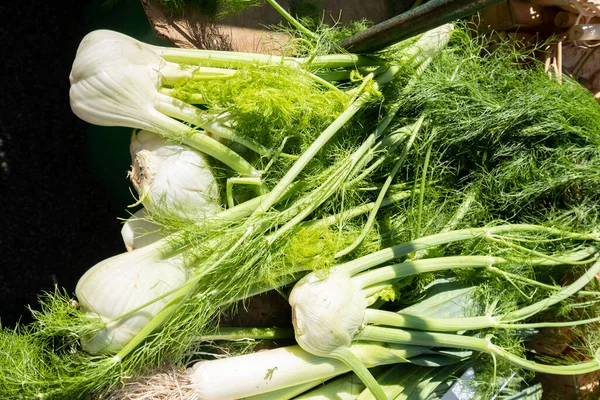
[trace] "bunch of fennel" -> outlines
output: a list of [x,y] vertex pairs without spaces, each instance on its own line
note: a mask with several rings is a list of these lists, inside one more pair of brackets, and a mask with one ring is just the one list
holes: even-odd
[[[164,238],[98,264],[87,276],[109,277],[95,295],[78,293],[83,307],[74,304],[68,295],[59,292],[42,297],[43,309],[32,326],[2,332],[2,344],[9,357],[2,366],[1,393],[14,397],[76,398],[116,389],[125,376],[137,377],[142,370],[168,363],[180,364],[205,350],[197,342],[243,337],[272,338],[288,332],[217,330],[219,313],[242,298],[294,282],[315,269],[294,290],[292,300],[296,318],[310,314],[311,301],[328,294],[319,289],[302,301],[302,287],[317,287],[344,274],[340,298],[356,301],[350,327],[336,323],[337,334],[324,350],[304,334],[322,332],[320,317],[295,329],[299,343],[318,358],[298,349],[277,351],[303,360],[316,375],[301,378],[310,386],[353,368],[375,396],[384,397],[367,366],[422,359],[423,352],[445,357],[453,346],[486,352],[524,368],[542,370],[546,367],[526,361],[485,338],[430,333],[429,326],[449,326],[448,322],[391,315],[377,315],[381,299],[400,285],[417,297],[428,274],[449,274],[450,279],[471,280],[483,288],[494,283],[505,290],[507,283],[538,288],[535,299],[509,298],[499,312],[469,315],[475,335],[483,335],[491,322],[509,325],[517,319],[531,317],[580,290],[596,267],[595,226],[589,219],[577,226],[580,233],[535,225],[490,226],[498,218],[507,219],[510,211],[500,214],[482,190],[486,184],[468,185],[461,160],[452,160],[452,124],[435,114],[435,103],[412,102],[438,72],[453,82],[461,65],[451,58],[460,51],[465,33],[454,34],[448,50],[443,50],[453,30],[446,26],[372,56],[337,54],[288,57],[172,49],[149,46],[113,32],[97,31],[84,38],[71,75],[73,111],[89,123],[124,126],[155,132],[172,145],[184,145],[204,153],[217,176],[221,211],[189,223],[172,211],[164,218],[155,208],[147,218],[159,226]],[[591,269],[565,288],[500,268],[505,262],[516,269],[594,264]],[[373,268],[394,260],[423,277],[394,284],[405,273],[396,266]],[[268,357],[269,370],[258,369],[264,382],[275,382],[280,361]],[[540,221],[539,214],[521,209],[509,222]],[[572,203],[564,207],[551,196],[544,199],[547,209],[574,212]],[[493,277],[461,274],[461,266],[484,268]],[[566,369],[570,374],[596,369],[593,362]],[[480,170],[468,164],[476,176],[504,164],[495,162]],[[301,28],[302,43],[315,43],[316,36]],[[301,91],[300,101],[285,102],[293,88]],[[156,276],[169,272],[169,280],[141,277],[150,270]],[[447,104],[462,97],[449,88]],[[596,192],[586,193],[576,205],[586,204]],[[193,383],[191,399],[206,389]],[[363,326],[368,319],[391,327]],[[323,301],[338,303],[337,291]],[[299,380],[279,386],[294,386],[297,395]],[[471,257],[464,265],[457,262],[460,256]],[[463,83],[478,75],[460,75]],[[223,378],[233,377],[230,363]],[[131,302],[120,301],[124,295],[137,298]],[[488,138],[496,131],[488,129],[481,136]],[[142,190],[140,201],[152,199]],[[595,291],[584,291],[583,296],[596,296]],[[397,320],[408,321],[409,332]],[[464,361],[470,357],[456,355],[455,360]],[[366,281],[357,285],[363,270]],[[477,150],[477,140],[466,145]],[[465,112],[467,121],[476,108]],[[588,129],[584,119],[579,129]],[[534,187],[530,179],[523,187]],[[380,361],[367,358],[380,355]]]
[[[183,359],[197,338],[214,327],[219,311],[240,299],[293,282],[302,274],[333,257],[336,239],[312,256],[288,258],[289,250],[306,244],[294,242],[311,236],[318,245],[322,237],[334,237],[328,226],[316,227],[300,226],[307,217],[338,209],[337,198],[346,192],[345,182],[358,178],[388,140],[403,142],[387,136],[393,110],[367,124],[349,124],[357,113],[373,113],[381,99],[380,87],[393,80],[399,63],[411,64],[416,70],[445,45],[452,29],[444,28],[397,48],[397,59],[374,58],[345,54],[297,58],[168,49],[149,46],[113,32],[96,31],[83,38],[71,72],[71,106],[76,114],[90,123],[130,127],[156,133],[167,141],[160,146],[182,146],[201,151],[222,174],[216,178],[225,193],[221,211],[190,220],[172,212],[171,192],[153,199],[152,191],[139,181],[139,196],[153,222],[162,225],[165,237],[99,263],[83,276],[77,287],[78,304],[59,291],[42,297],[43,311],[35,313],[36,323],[13,332],[3,331],[2,341],[10,356],[2,367],[2,393],[14,397],[74,398],[96,393],[119,384],[124,376],[134,375],[145,368]],[[242,109],[218,101],[218,87],[248,94],[258,88],[272,89],[272,108]],[[306,88],[304,103],[279,104],[277,81],[247,81],[247,74],[271,77],[291,75],[295,87]],[[281,140],[240,135],[252,127],[253,112],[262,112],[273,125],[263,131],[280,130]],[[212,94],[202,94],[199,108],[175,97],[204,79],[214,86]],[[255,186],[257,190],[243,191],[237,198],[230,188],[239,183]],[[263,93],[255,93],[253,99],[264,99]],[[189,211],[194,204],[180,204]],[[256,169],[246,157],[262,167]],[[164,207],[170,215],[160,216]],[[389,196],[387,204],[397,201]]]

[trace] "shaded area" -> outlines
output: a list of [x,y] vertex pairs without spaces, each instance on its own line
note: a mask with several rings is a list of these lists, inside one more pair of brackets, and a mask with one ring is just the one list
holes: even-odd
[[[118,218],[127,215],[123,203],[131,199],[125,177],[129,165],[128,146],[129,137],[110,130],[94,131],[71,113],[68,97],[68,76],[79,41],[89,30],[102,27],[134,26],[139,36],[150,28],[133,24],[131,13],[144,17],[140,2],[131,1],[121,2],[111,9],[103,6],[101,1],[84,2],[75,0],[60,2],[15,2],[0,6],[3,80],[0,101],[0,321],[3,326],[13,326],[19,319],[23,322],[30,321],[26,305],[36,306],[39,292],[53,289],[55,284],[72,291],[83,272],[100,260],[123,251]],[[117,182],[109,185],[116,177]],[[125,12],[124,7],[133,11]]]

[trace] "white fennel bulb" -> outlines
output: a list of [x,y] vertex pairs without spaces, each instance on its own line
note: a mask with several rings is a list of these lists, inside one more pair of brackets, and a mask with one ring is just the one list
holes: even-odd
[[368,304],[361,288],[345,273],[332,269],[327,276],[321,277],[315,273],[308,274],[295,285],[289,296],[289,302],[292,308],[292,315],[296,340],[303,349],[313,354],[328,357],[337,349],[350,346],[352,339],[365,324],[365,311]]
[[165,237],[167,234],[161,226],[147,219],[147,213],[145,208],[141,208],[127,219],[124,223],[121,232],[122,238],[127,251],[131,251],[135,249],[143,247],[153,243]]
[[161,98],[158,89],[162,84],[165,69],[182,69],[178,64],[168,63],[154,52],[151,47],[128,36],[108,30],[98,30],[90,33],[83,38],[78,48],[70,75],[70,102],[72,110],[78,117],[89,123],[104,126],[119,126],[164,131],[175,122],[155,109]]
[[181,256],[165,258],[161,250],[164,242],[158,242],[152,245],[111,257],[97,264],[86,272],[80,279],[76,287],[76,295],[82,311],[98,317],[105,323],[104,328],[91,337],[83,338],[81,343],[84,350],[92,354],[118,352],[166,306],[173,297],[171,292],[182,286],[189,277]]
[[132,135],[130,149],[132,160],[132,169],[129,175],[143,205],[148,212],[166,216],[173,216],[186,220],[201,220],[220,211],[218,185],[210,167],[202,154],[182,144],[170,143],[157,134],[147,131],[141,131],[136,134]]
[[360,284],[346,271],[332,268],[327,276],[323,277],[313,271],[296,283],[289,296],[289,303],[292,308],[292,316],[296,340],[302,349],[314,355],[338,359],[352,369],[366,386],[377,400],[387,399],[386,394],[365,365],[351,349],[352,341],[366,325],[366,311],[368,302]]

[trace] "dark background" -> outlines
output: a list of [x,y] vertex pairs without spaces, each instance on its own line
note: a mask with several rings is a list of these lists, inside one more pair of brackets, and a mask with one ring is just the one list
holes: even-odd
[[142,39],[153,36],[139,0],[122,0],[113,6],[106,6],[103,1],[66,0],[61,2],[4,2],[0,7],[0,63],[2,70],[0,106],[0,322],[4,328],[31,321],[27,305],[37,308],[37,297],[41,292],[54,290],[55,284],[73,293],[78,278],[98,261],[124,250],[120,235],[121,223],[118,218],[127,216],[127,204],[132,202],[126,175],[130,163],[128,149],[130,131],[116,128],[92,128],[72,114],[69,104],[69,74],[78,44],[86,33],[97,28],[115,29]]

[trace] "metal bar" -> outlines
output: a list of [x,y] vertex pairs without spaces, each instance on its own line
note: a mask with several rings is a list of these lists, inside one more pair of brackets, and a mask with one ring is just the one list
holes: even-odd
[[365,53],[380,50],[388,46],[444,24],[468,16],[492,5],[500,2],[503,0],[431,0],[419,6],[385,21],[342,41],[338,45],[354,53]]

